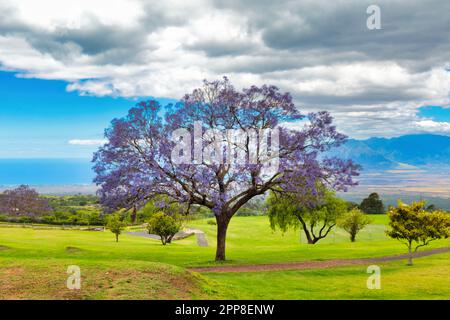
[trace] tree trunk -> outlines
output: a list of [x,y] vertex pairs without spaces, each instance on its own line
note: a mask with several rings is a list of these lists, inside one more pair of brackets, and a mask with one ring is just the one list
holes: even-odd
[[351,242],[355,242],[356,234],[351,234],[350,238]]
[[300,222],[301,222],[303,230],[307,239],[307,243],[310,244],[314,244],[316,241],[313,240],[310,233],[304,220],[299,217],[298,217]]
[[409,244],[408,249],[409,253],[408,260],[408,264],[406,265],[411,266],[413,265],[412,257],[413,259],[412,249],[411,244]]
[[230,219],[226,217],[226,216],[223,212],[221,215],[216,217],[217,225],[217,242],[216,255],[215,260],[218,261],[225,261],[226,237],[227,230]]
[[117,233],[116,236],[116,242],[118,242],[119,235]]
[[137,219],[137,208],[135,207],[133,207],[131,215],[131,223],[134,224],[136,223]]

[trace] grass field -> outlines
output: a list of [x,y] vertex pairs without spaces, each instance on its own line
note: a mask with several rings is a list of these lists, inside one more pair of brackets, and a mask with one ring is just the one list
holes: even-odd
[[[215,273],[195,274],[185,271],[186,267],[214,265],[215,239],[215,226],[207,224],[207,220],[194,220],[188,226],[204,230],[209,244],[207,248],[198,247],[194,237],[178,241],[168,246],[162,246],[159,241],[131,235],[122,235],[118,244],[111,233],[73,230],[35,230],[27,228],[0,228],[0,298],[89,299],[204,299],[228,298],[233,299],[335,299],[340,298],[361,299],[384,299],[437,298],[450,299],[450,254],[442,254],[416,259],[414,267],[407,267],[404,261],[380,263],[382,270],[382,290],[367,290],[366,285],[367,274],[365,265],[315,270],[304,270],[239,273]],[[267,217],[236,217],[232,219],[227,238],[227,264],[259,264],[313,260],[373,257],[405,253],[405,246],[399,242],[387,238],[384,234],[387,216],[372,216],[373,223],[359,234],[356,243],[350,243],[347,234],[337,228],[325,239],[314,245],[305,244],[298,231],[290,231],[283,235],[270,229]],[[67,277],[66,270],[69,265],[79,265],[82,272],[82,289],[74,291],[66,289],[65,284]],[[433,242],[429,248],[450,246],[450,239]]]

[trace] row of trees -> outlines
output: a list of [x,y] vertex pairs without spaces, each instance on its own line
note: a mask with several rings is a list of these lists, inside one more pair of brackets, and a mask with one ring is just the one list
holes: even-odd
[[[328,235],[334,226],[338,226],[347,232],[352,242],[356,241],[356,235],[372,221],[369,217],[357,208],[349,209],[350,205],[345,201],[336,197],[332,191],[326,189],[322,187],[317,188],[320,192],[306,197],[302,194],[303,202],[299,202],[299,194],[271,192],[267,200],[267,210],[271,225],[273,229],[279,228],[284,232],[291,228],[300,228],[305,235],[309,244],[314,244]],[[413,202],[410,206],[399,201],[397,207],[390,207],[388,212],[389,222],[389,227],[386,233],[389,237],[399,240],[407,246],[409,254],[408,264],[412,265],[412,256],[419,248],[427,245],[432,241],[450,236],[450,215],[440,210],[430,211],[424,201]],[[162,198],[167,201],[166,197],[157,197],[146,206],[151,212],[151,217],[147,222],[147,232],[159,235],[163,245],[170,243],[174,235],[180,230],[182,223],[182,206],[175,203],[160,202]],[[126,225],[117,214],[111,216],[108,223],[108,227],[116,236],[116,240]]]
[[[48,197],[41,196],[36,190],[25,185],[22,185],[14,189],[7,190],[0,194],[0,214],[6,214],[11,221],[36,221],[46,223],[53,223],[56,219],[60,218],[60,210],[62,207],[65,214],[69,213],[73,218],[68,222],[101,225],[106,223],[107,227],[115,234],[117,242],[119,237],[128,224],[127,220],[129,212],[123,212],[109,215],[106,220],[102,216],[102,211],[95,210],[95,216],[91,213],[88,218],[84,217],[84,211],[76,210],[73,207],[83,207],[97,203],[98,199],[93,196]],[[163,244],[170,243],[173,237],[180,230],[182,220],[183,206],[173,202],[170,204],[168,197],[160,196],[148,202],[141,212],[141,218],[147,221],[148,229],[149,233],[153,233],[161,236]]]
[[23,185],[11,190],[7,190],[0,194],[0,212],[10,216],[21,217],[25,216],[30,217],[35,217],[44,215],[49,213],[53,210],[48,200],[40,196],[37,191],[25,185]]
[[[301,228],[305,235],[309,244],[314,244],[327,236],[334,226],[338,226],[348,232],[352,242],[356,240],[357,233],[370,223],[370,219],[362,211],[341,199],[337,198],[333,192],[327,189],[322,184],[315,187],[315,193],[284,192],[279,189],[272,190],[266,201],[268,215],[273,229],[280,228],[283,232],[290,228]],[[450,236],[450,216],[444,212],[425,205],[424,200],[410,205],[399,202],[397,207],[390,207],[388,211],[389,223],[388,236],[401,241],[407,246],[409,254],[409,264],[412,264],[413,253],[421,247],[426,246],[432,241]],[[186,206],[175,201],[164,195],[160,195],[149,201],[141,212],[147,217],[147,232],[159,235],[163,244],[170,243],[176,233],[180,230],[182,223],[186,218]],[[6,190],[0,197],[0,207],[3,212],[7,212],[12,215],[35,215],[46,214],[51,209],[48,198],[43,198],[34,190],[26,186],[21,186],[13,190]],[[126,227],[125,215],[115,214],[109,216],[107,226],[115,235],[118,242],[119,236]],[[78,203],[78,199],[68,199]]]
[[34,189],[26,185],[22,185],[14,189],[6,190],[0,194],[0,221],[27,223],[31,222],[35,223],[81,225],[104,225],[105,221],[102,209],[99,203],[98,197],[91,195],[53,196],[42,196]]
[[[154,234],[159,236],[163,246],[171,242],[174,236],[178,233],[181,228],[182,224],[181,220],[176,217],[171,216],[162,211],[154,214],[152,216],[147,222],[147,230],[149,234]],[[106,226],[115,236],[117,242],[119,241],[119,237],[122,232],[126,229],[127,223],[117,214],[113,214],[108,217]]]
[[[145,223],[148,233],[160,236],[161,241],[163,245],[170,243],[175,235],[187,221],[189,217],[185,216],[186,208],[183,204],[171,201],[167,196],[159,195],[150,200],[137,214]],[[118,241],[119,236],[127,226],[126,220],[128,212],[121,210],[123,211],[109,215],[106,226],[116,237],[116,241]]]
[[[367,196],[369,197],[363,199],[360,204],[352,203],[352,206],[359,208],[361,211],[367,214],[382,214],[386,213],[385,205],[384,205],[382,200],[378,193],[374,192]],[[428,204],[425,209],[430,212],[436,211],[438,208],[433,204]]]
[[[370,223],[371,219],[357,208],[348,211],[348,204],[335,196],[333,192],[324,189],[322,195],[315,193],[306,198],[303,193],[300,199],[298,194],[288,193],[271,193],[268,199],[268,213],[272,228],[280,228],[283,232],[290,228],[301,228],[305,235],[309,244],[314,244],[321,239],[325,238],[333,227],[339,226],[349,233],[351,242],[355,241],[357,233]],[[430,206],[426,207],[425,201],[414,202],[409,205],[399,201],[397,207],[391,206],[388,211],[389,225],[386,234],[391,238],[399,240],[407,246],[409,255],[408,264],[412,265],[413,254],[421,247],[426,246],[434,240],[450,237],[450,215],[442,210],[431,210]]]

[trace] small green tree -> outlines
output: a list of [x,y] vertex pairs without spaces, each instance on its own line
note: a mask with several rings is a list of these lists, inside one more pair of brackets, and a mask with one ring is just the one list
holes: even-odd
[[267,200],[267,213],[269,217],[272,229],[275,230],[278,226],[283,233],[289,228],[297,229],[300,226],[305,234],[308,244],[313,244],[326,237],[335,225],[338,218],[347,211],[347,206],[345,201],[336,197],[333,191],[325,190],[319,195],[309,195],[302,201],[298,195],[289,193],[282,193],[278,194],[271,192]]
[[384,206],[382,201],[377,193],[371,193],[367,198],[363,199],[359,207],[364,213],[369,214],[384,214],[385,212]]
[[400,241],[408,247],[409,256],[408,261],[408,265],[412,265],[413,252],[416,252],[420,247],[428,245],[431,241],[443,238],[450,237],[450,216],[442,211],[427,212],[425,209],[425,201],[413,202],[410,206],[399,201],[397,207],[391,207],[388,214],[390,220],[389,225],[390,229],[386,231],[387,235],[392,238]]
[[371,222],[370,218],[364,214],[358,209],[355,208],[350,211],[342,216],[341,218],[337,220],[337,225],[348,233],[349,233],[351,242],[355,242],[356,236],[359,231],[360,231]]
[[149,234],[155,234],[160,236],[162,244],[165,245],[168,243],[170,243],[175,234],[180,230],[181,224],[177,218],[170,216],[161,211],[154,214],[152,216],[148,221],[148,226],[147,226]]
[[116,242],[118,242],[119,236],[125,228],[126,227],[126,223],[121,220],[119,215],[117,214],[113,214],[108,217],[106,226],[116,237]]

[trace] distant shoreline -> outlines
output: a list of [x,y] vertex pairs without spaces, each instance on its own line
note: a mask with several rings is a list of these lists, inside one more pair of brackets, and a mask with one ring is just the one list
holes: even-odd
[[[86,195],[95,195],[99,187],[93,183],[95,173],[92,169],[93,164],[90,159],[83,158],[23,159],[8,159],[2,158],[0,162],[0,192],[24,184],[28,185],[37,190],[40,194],[61,196],[81,194]],[[338,193],[341,197],[351,201],[359,202],[371,192],[378,192],[385,201],[386,205],[395,205],[398,199],[408,201],[423,199],[443,209],[450,210],[450,171],[444,170],[431,166],[423,166],[420,170],[405,168],[401,170],[364,170],[358,178],[359,186],[352,188],[346,193]]]
[[[98,189],[98,187],[94,184],[79,184],[43,185],[36,185],[30,184],[29,186],[34,189],[35,189],[40,193],[46,195],[57,196],[74,195],[78,194],[89,195],[95,195]],[[0,185],[0,192],[4,192],[2,191],[13,188],[19,185]]]

